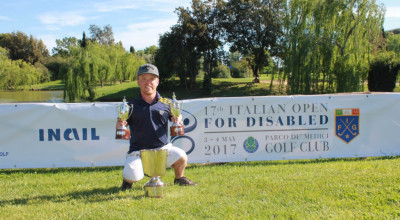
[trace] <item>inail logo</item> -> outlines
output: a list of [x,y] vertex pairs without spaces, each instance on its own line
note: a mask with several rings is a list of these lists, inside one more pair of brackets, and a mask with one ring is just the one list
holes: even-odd
[[100,140],[100,137],[96,135],[96,128],[91,128],[89,131],[88,128],[81,128],[83,129],[79,130],[76,128],[68,128],[62,131],[59,127],[55,129],[39,129],[39,141],[59,141],[62,139],[67,141],[76,140]]

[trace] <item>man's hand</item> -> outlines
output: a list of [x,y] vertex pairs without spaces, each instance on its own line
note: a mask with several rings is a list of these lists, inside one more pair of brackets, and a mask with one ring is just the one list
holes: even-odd
[[[178,124],[183,126],[182,117],[181,113],[177,119],[176,117],[176,123],[178,123]],[[175,123],[175,117],[172,117],[171,119],[172,123]]]

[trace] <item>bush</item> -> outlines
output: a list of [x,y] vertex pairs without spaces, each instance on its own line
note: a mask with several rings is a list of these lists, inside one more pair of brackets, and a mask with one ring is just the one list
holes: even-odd
[[396,81],[398,73],[400,69],[400,62],[395,53],[393,52],[385,52],[379,54],[372,62],[370,68],[368,78],[368,87],[369,91],[393,92],[396,85]]
[[232,77],[230,75],[230,70],[228,66],[224,65],[218,65],[217,67],[213,69],[212,73],[212,77],[215,78],[228,78]]
[[241,62],[236,62],[232,64],[232,70],[231,68],[232,73],[232,77],[235,78],[245,78],[253,76],[251,70],[247,67],[247,63],[246,65],[245,61],[239,61]]

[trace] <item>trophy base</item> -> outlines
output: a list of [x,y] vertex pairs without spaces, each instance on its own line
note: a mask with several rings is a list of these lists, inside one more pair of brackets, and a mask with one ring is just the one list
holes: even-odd
[[184,135],[184,127],[180,125],[178,126],[171,126],[170,129],[170,135],[173,136],[180,136]]
[[146,197],[157,198],[163,198],[164,194],[164,188],[165,184],[158,178],[160,177],[151,177],[151,179],[145,184],[144,188]]
[[116,131],[116,135],[115,139],[119,139],[128,140],[130,139],[130,130],[128,129],[117,129]]

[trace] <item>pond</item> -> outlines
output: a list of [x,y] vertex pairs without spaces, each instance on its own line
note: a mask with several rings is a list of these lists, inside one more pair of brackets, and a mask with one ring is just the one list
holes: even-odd
[[47,90],[45,91],[0,91],[0,103],[6,103],[27,102],[35,102],[54,103],[59,103],[63,102],[63,91],[61,90]]

